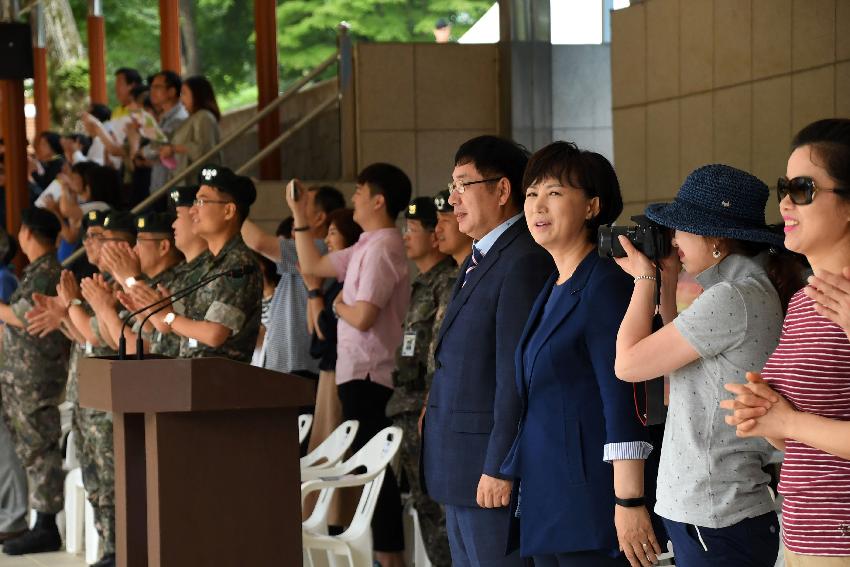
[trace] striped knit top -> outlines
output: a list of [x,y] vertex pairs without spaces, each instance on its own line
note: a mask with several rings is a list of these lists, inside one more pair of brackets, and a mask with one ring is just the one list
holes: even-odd
[[[764,367],[763,377],[780,393],[801,411],[833,419],[850,421],[850,342],[841,327],[815,312],[812,300],[801,291],[792,297],[784,323],[779,345]],[[787,548],[798,554],[833,556],[850,556],[850,461],[787,438],[785,459],[782,467],[779,490],[783,497],[783,539]]]

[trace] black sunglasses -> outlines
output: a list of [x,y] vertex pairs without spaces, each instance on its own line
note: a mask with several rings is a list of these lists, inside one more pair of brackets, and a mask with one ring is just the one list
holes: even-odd
[[815,193],[819,191],[832,192],[840,194],[850,194],[850,189],[838,188],[827,189],[827,188],[818,187],[815,182],[811,177],[802,176],[789,179],[786,177],[780,177],[777,182],[777,193],[778,201],[782,201],[786,195],[790,196],[792,203],[799,205],[807,205],[812,203],[814,199]]

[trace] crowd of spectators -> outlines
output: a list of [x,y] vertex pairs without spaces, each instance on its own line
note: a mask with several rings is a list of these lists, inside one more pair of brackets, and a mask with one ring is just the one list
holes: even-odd
[[[20,463],[0,459],[0,491],[15,490],[26,469],[36,526],[26,531],[19,502],[0,511],[0,537],[8,554],[55,550],[61,544],[54,518],[62,503],[57,405],[62,398],[71,400],[85,482],[105,548],[101,567],[115,564],[111,417],[76,403],[76,364],[81,357],[115,353],[124,338],[131,354],[139,336],[146,351],[177,357],[221,356],[315,381],[312,430],[304,450],[312,450],[346,419],[360,422],[352,452],[393,422],[403,429],[400,465],[386,472],[372,520],[375,560],[383,567],[404,565],[403,494],[417,511],[429,558],[434,565],[626,566],[649,567],[671,542],[677,566],[773,566],[782,547],[788,567],[850,564],[850,203],[850,119],[816,121],[795,136],[786,172],[776,185],[785,230],[765,224],[770,188],[748,172],[721,164],[704,165],[686,176],[674,201],[648,206],[645,224],[671,251],[655,256],[638,237],[619,236],[606,251],[598,247],[597,232],[622,215],[623,203],[616,172],[605,156],[557,141],[533,153],[496,135],[468,139],[456,152],[448,190],[415,192],[408,176],[394,164],[374,163],[360,170],[349,208],[339,189],[293,181],[280,191],[292,215],[271,234],[248,217],[257,193],[253,181],[215,163],[205,164],[194,186],[176,188],[155,211],[134,216],[121,211],[156,190],[218,143],[220,113],[208,80],[161,71],[146,82],[131,68],[116,73],[117,111],[95,104],[80,118],[86,134],[39,134],[30,163],[31,208],[25,210],[18,240],[0,234],[0,259],[8,266],[19,246],[30,262],[16,291],[9,267],[0,273],[5,359],[0,381],[7,432],[0,431],[0,456],[16,454]],[[221,278],[120,333],[126,314],[212,274],[249,267],[241,279]],[[664,375],[669,383],[666,424],[648,424],[639,385]],[[350,520],[356,495],[340,490],[329,515],[330,533],[339,533]],[[680,313],[675,294],[682,272],[695,277],[703,292]],[[58,263],[82,243],[86,259],[64,272]],[[780,525],[772,472],[783,459],[778,487],[783,515]]]

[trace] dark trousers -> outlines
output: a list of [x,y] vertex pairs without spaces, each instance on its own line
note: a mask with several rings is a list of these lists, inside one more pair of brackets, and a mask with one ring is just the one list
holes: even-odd
[[484,508],[446,505],[446,526],[452,559],[452,565],[458,567],[521,567],[523,563],[518,550],[506,556],[507,541],[509,522],[509,509],[505,507],[488,509]]
[[603,553],[589,551],[591,552],[576,552],[542,556],[534,556],[534,567],[629,567],[629,562],[625,557],[613,558]]
[[746,567],[774,567],[778,555],[780,527],[776,513],[771,512],[754,518],[750,518],[728,527],[715,529],[697,526],[664,519],[669,537],[673,544],[674,560],[677,567],[702,567],[725,566]]
[[[393,423],[386,415],[386,406],[392,393],[391,389],[373,382],[368,377],[364,380],[354,380],[338,385],[338,393],[342,407],[343,420],[358,419],[359,427],[350,451],[355,453],[380,431]],[[375,551],[395,552],[404,550],[404,536],[402,518],[403,512],[399,488],[391,467],[388,467],[383,482],[372,520],[373,546]]]

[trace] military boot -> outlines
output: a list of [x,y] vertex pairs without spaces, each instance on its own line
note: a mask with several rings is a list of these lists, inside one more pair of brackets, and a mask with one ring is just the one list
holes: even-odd
[[19,555],[58,551],[61,547],[62,543],[55,519],[55,514],[46,514],[38,512],[35,526],[18,537],[5,542],[3,546],[3,552],[8,555]]
[[115,567],[116,563],[116,558],[114,553],[110,553],[104,555],[99,561],[91,565],[90,567]]

